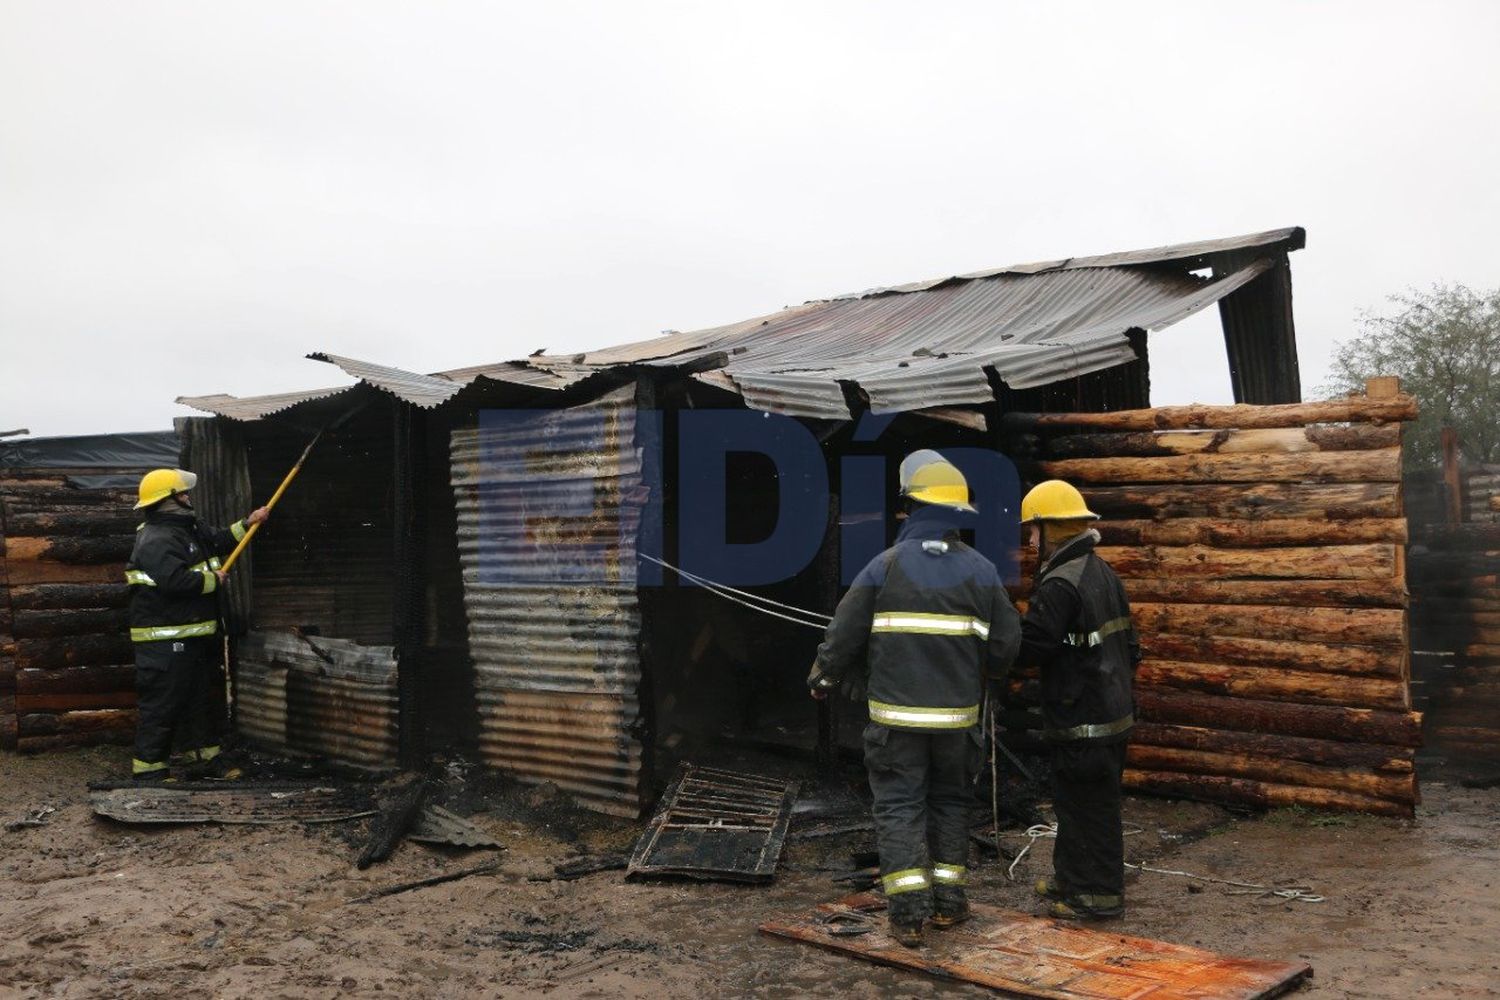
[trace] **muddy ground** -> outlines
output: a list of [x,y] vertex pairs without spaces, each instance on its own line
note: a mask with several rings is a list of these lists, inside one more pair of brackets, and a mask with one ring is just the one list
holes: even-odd
[[[479,863],[489,852],[433,848],[406,841],[389,861],[360,872],[353,865],[368,821],[308,827],[125,826],[91,816],[85,782],[124,769],[127,753],[105,748],[35,757],[0,756],[0,824],[47,804],[57,807],[43,826],[0,831],[0,997],[453,997],[502,996],[699,998],[709,996],[963,997],[993,992],[868,964],[755,933],[758,921],[844,894],[832,879],[870,839],[864,834],[790,841],[775,884],[759,887],[687,883],[634,884],[611,870],[572,881],[547,881],[559,861],[629,848],[640,827],[580,817],[543,792],[513,789],[453,806],[483,808],[474,821],[509,845],[497,872],[360,904],[347,901],[376,888]],[[1466,789],[1438,772],[1424,783],[1424,803],[1413,822],[1284,810],[1243,817],[1214,806],[1140,798],[1127,802],[1129,861],[1263,884],[1300,882],[1327,898],[1321,903],[1264,901],[1179,877],[1147,873],[1132,877],[1121,931],[1252,957],[1307,960],[1316,972],[1298,997],[1500,997],[1500,789]],[[1049,842],[1040,840],[1010,882],[993,861],[978,869],[970,892],[979,901],[1030,911],[1029,881],[1047,870]],[[1012,831],[1010,849],[1026,841]]]

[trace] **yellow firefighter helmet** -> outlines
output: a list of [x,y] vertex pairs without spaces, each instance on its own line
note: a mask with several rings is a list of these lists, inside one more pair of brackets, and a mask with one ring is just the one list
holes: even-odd
[[1031,489],[1023,499],[1021,507],[1021,524],[1039,521],[1094,520],[1100,517],[1088,509],[1083,497],[1077,489],[1065,481],[1055,479],[1042,482]]
[[133,509],[141,509],[153,505],[175,494],[193,489],[197,481],[197,477],[194,473],[178,469],[156,469],[145,474],[140,481],[138,492],[138,500]]

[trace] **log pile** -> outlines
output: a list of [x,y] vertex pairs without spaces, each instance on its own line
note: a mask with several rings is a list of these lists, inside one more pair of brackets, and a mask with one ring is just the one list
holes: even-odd
[[1500,761],[1500,582],[1500,523],[1488,520],[1478,522],[1416,525],[1410,554],[1413,646],[1418,666],[1417,679],[1424,702],[1426,739],[1446,755],[1457,760],[1492,765]]
[[132,658],[126,623],[123,569],[133,541],[137,518],[130,509],[135,497],[130,490],[77,487],[66,470],[5,469],[0,474],[0,746],[28,751],[105,742],[129,742],[135,723]]
[[[1419,798],[1413,758],[1420,741],[1420,716],[1411,710],[1400,426],[1417,413],[1410,397],[1389,394],[1318,403],[1271,406],[1173,407],[1111,413],[1012,415],[1005,420],[1021,452],[1035,455],[1026,479],[1064,478],[1078,485],[1101,520],[1099,553],[1123,577],[1145,653],[1136,684],[1139,718],[1128,752],[1127,787],[1141,791],[1267,806],[1297,805],[1410,817]],[[1021,704],[1035,697],[1036,679],[1021,676],[1011,686]],[[1007,737],[1018,746],[1035,746],[1035,733]]]

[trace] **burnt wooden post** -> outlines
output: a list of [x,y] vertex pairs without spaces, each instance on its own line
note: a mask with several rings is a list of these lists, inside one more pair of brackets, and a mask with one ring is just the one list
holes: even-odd
[[1441,443],[1445,500],[1445,518],[1448,524],[1459,524],[1463,519],[1462,485],[1459,456],[1459,438],[1455,428],[1446,426],[1441,429]]
[[425,622],[426,547],[429,543],[424,497],[427,472],[427,415],[422,409],[399,401],[394,410],[393,597],[392,635],[397,667],[398,721],[398,758],[403,768],[417,765],[425,751],[424,721],[420,701]]

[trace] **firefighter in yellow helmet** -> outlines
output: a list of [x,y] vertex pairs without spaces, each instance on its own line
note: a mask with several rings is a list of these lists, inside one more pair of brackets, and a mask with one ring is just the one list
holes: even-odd
[[1121,784],[1126,744],[1133,721],[1133,678],[1141,651],[1123,586],[1113,570],[1094,552],[1100,536],[1089,524],[1097,519],[1075,487],[1058,479],[1037,484],[1023,499],[1021,517],[1040,560],[1023,625],[1018,664],[1040,668],[1044,735],[1052,745],[1052,783],[1057,825],[1052,877],[1037,882],[1036,893],[1051,901],[1051,915],[1071,919],[1100,919],[1123,914],[1123,837],[1121,813]]
[[906,517],[894,544],[864,567],[838,606],[807,682],[815,698],[823,698],[842,682],[865,678],[870,720],[864,734],[865,761],[872,793],[882,881],[892,936],[908,948],[921,946],[923,923],[930,915],[934,928],[950,928],[970,915],[965,892],[970,789],[984,759],[979,709],[986,680],[999,681],[1012,662],[1019,640],[1019,618],[992,563],[958,538],[965,519],[974,516],[966,481],[958,469],[934,451],[910,455],[901,468],[900,483]]
[[187,757],[187,777],[227,776],[218,757],[220,721],[213,712],[215,685],[222,686],[217,593],[225,578],[218,558],[229,553],[252,525],[268,517],[265,507],[223,530],[198,524],[188,493],[198,484],[196,474],[176,469],[155,469],[142,477],[134,509],[145,511],[124,576],[130,592],[129,621],[135,656],[138,718],[132,773],[137,782],[167,779],[173,746]]

